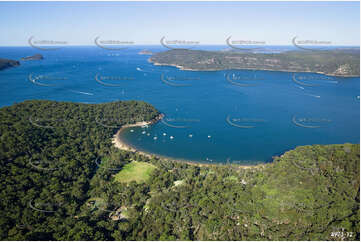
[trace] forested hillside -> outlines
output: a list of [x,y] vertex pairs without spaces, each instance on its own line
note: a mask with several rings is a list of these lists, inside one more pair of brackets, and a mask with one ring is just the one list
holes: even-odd
[[[112,147],[111,138],[121,125],[155,118],[159,113],[155,108],[144,102],[132,101],[101,104],[84,104],[48,101],[27,101],[0,109],[0,160],[1,164],[0,177],[0,240],[7,240],[296,240],[359,240],[359,226],[360,153],[358,144],[302,146],[288,152],[265,165],[247,169],[235,165],[199,166],[147,157],[131,152],[121,151]],[[129,163],[142,165],[141,161],[152,164],[151,172],[146,179],[137,182],[121,178],[125,164],[129,175]]]
[[249,53],[245,52],[227,51],[208,51],[179,49],[175,49],[157,53],[149,58],[149,61],[158,65],[172,65],[184,70],[198,70],[205,71],[241,69],[250,70],[265,70],[295,72],[305,72],[322,73],[326,75],[339,76],[360,76],[360,53],[359,49],[352,50],[344,49],[338,49],[326,51],[288,51],[277,54]]

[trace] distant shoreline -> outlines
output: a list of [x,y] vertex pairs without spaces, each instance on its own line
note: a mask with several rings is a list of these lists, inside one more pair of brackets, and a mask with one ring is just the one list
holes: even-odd
[[[218,166],[227,165],[221,163],[217,164],[209,163],[204,163],[195,161],[179,159],[180,158],[175,158],[164,156],[157,154],[144,151],[137,149],[124,141],[121,136],[124,131],[129,128],[134,127],[140,127],[146,125],[150,125],[155,123],[162,119],[165,115],[161,114],[152,120],[147,122],[138,122],[134,124],[130,124],[124,125],[119,129],[113,137],[112,140],[113,145],[117,148],[121,150],[128,151],[140,154],[149,158],[151,158],[155,157],[160,159],[169,160],[182,163],[185,163],[189,165],[201,167],[205,167]],[[267,163],[262,164],[252,165],[246,165],[230,164],[232,165],[242,169],[263,168],[266,164]]]
[[322,72],[307,71],[291,70],[282,70],[284,69],[276,70],[271,69],[251,68],[241,68],[221,69],[197,69],[187,68],[183,66],[175,64],[167,63],[160,63],[153,61],[149,57],[148,62],[151,63],[156,66],[170,66],[178,68],[179,70],[186,71],[208,71],[206,72],[214,71],[218,71],[237,70],[241,70],[260,71],[266,71],[281,72],[285,72],[294,73],[292,72],[301,73],[309,73],[320,74],[328,76],[337,77],[342,77],[346,78],[351,77],[361,77],[358,75],[343,75],[329,74]]

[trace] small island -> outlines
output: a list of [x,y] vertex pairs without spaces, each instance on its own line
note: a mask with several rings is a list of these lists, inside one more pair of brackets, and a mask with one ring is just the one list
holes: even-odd
[[296,72],[309,72],[323,74],[331,76],[356,77],[360,76],[360,58],[359,49],[352,50],[348,49],[337,49],[326,51],[291,51],[275,54],[256,53],[232,51],[208,51],[180,49],[174,49],[154,54],[148,61],[156,65],[174,66],[182,70],[199,71],[239,70],[264,70],[273,71]]
[[37,60],[42,60],[45,58],[40,54],[36,54],[32,56],[29,56],[21,58],[22,61],[26,61]]
[[154,53],[148,50],[145,49],[141,51],[137,54],[142,55],[151,55]]
[[8,68],[15,67],[20,65],[19,61],[7,59],[0,58],[0,70],[3,70]]

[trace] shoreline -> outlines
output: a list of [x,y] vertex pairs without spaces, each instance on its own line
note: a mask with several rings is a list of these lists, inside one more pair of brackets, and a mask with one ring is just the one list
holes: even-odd
[[[131,124],[127,124],[122,126],[116,133],[113,137],[112,140],[113,145],[117,148],[121,150],[129,151],[134,152],[139,152],[134,148],[126,143],[120,138],[120,134],[126,129],[132,127],[139,127],[147,125],[150,125],[155,123],[162,119],[164,116],[164,114],[160,113],[158,116],[153,119],[149,121],[135,122],[137,123]],[[143,155],[144,155],[150,158],[149,154],[144,153]]]
[[356,77],[360,77],[360,75],[341,75],[331,74],[333,73],[328,74],[323,72],[310,71],[290,70],[276,70],[270,69],[250,68],[241,68],[221,69],[196,69],[186,68],[183,66],[175,64],[161,63],[156,62],[151,60],[149,57],[148,62],[151,63],[156,66],[170,66],[178,68],[179,70],[186,71],[218,71],[237,70],[241,70],[260,71],[286,72],[293,73],[293,72],[300,73],[308,73],[321,74],[327,76],[345,78]]
[[[164,114],[161,114],[152,120],[147,122],[145,121],[132,124],[123,125],[115,134],[112,139],[112,144],[117,148],[121,150],[126,151],[132,152],[148,157],[146,158],[151,158],[155,157],[159,159],[169,160],[176,162],[185,163],[189,165],[201,167],[224,166],[228,164],[218,163],[217,164],[211,163],[205,163],[194,161],[175,158],[164,156],[157,154],[144,151],[137,149],[124,141],[121,137],[122,132],[129,128],[134,127],[140,127],[146,125],[150,125],[156,123],[164,117]],[[230,164],[233,166],[243,169],[256,169],[263,168],[269,163],[262,163],[260,164],[252,165],[248,165]]]

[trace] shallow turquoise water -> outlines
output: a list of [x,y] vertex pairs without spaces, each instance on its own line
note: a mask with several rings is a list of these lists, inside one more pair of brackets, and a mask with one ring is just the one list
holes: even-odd
[[[339,78],[309,73],[297,73],[262,71],[228,71],[206,72],[181,71],[173,67],[155,66],[147,62],[149,56],[136,54],[144,47],[134,48],[119,52],[106,50],[94,47],[70,47],[55,51],[41,51],[25,47],[0,48],[0,57],[17,59],[40,52],[46,58],[42,61],[22,62],[20,67],[8,69],[0,72],[0,105],[3,106],[30,99],[44,99],[90,103],[110,102],[116,100],[143,100],[150,103],[166,115],[164,122],[160,122],[148,128],[129,128],[123,135],[126,141],[137,148],[142,150],[176,158],[212,163],[229,161],[244,164],[251,164],[270,161],[272,157],[297,146],[310,144],[359,143],[360,125],[359,101],[360,83],[359,78]],[[52,86],[37,85],[29,81],[29,76],[38,83],[54,85]],[[152,51],[161,51],[159,47]]]

